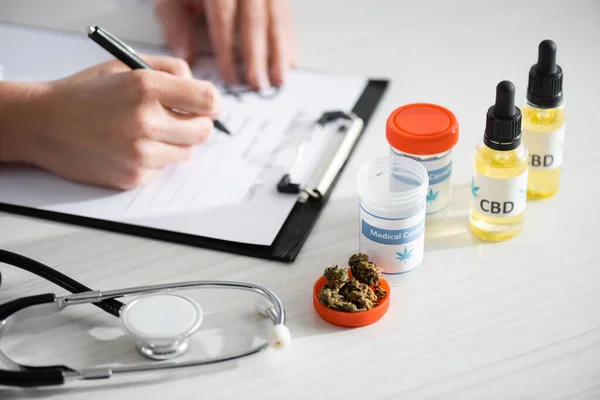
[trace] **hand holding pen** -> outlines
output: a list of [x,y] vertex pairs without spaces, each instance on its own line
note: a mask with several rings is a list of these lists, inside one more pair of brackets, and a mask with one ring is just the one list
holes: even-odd
[[138,69],[133,71],[124,63],[116,59],[96,65],[61,79],[45,82],[18,82],[5,84],[18,100],[2,106],[2,130],[11,132],[10,140],[0,142],[0,157],[3,161],[24,163],[38,167],[68,180],[114,189],[133,189],[145,184],[167,167],[189,161],[197,145],[203,143],[215,131],[213,120],[219,115],[222,102],[221,94],[211,82],[194,79],[187,63],[181,59],[165,56],[143,55],[144,62],[153,69]]
[[[122,62],[133,70],[140,69],[152,70],[153,68],[137,56],[136,52],[132,48],[116,37],[108,32],[97,26],[90,26],[88,29],[88,36],[95,42]],[[230,134],[226,127],[219,121],[215,119],[214,124],[215,128],[227,134]]]

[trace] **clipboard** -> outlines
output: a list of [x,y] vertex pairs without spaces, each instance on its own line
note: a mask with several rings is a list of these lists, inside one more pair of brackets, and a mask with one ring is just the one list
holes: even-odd
[[279,183],[277,188],[282,195],[298,195],[299,198],[272,244],[268,246],[240,243],[152,228],[20,206],[10,204],[0,203],[0,211],[97,229],[225,252],[257,258],[285,262],[293,262],[297,257],[329,199],[330,195],[336,184],[339,176],[386,91],[389,84],[389,80],[369,80],[360,97],[350,112],[334,110],[323,115],[316,125],[323,126],[337,120],[343,121],[334,138],[328,146],[311,176],[304,184],[297,183],[289,176],[284,175]]
[[[274,177],[273,188],[282,196],[297,196],[286,203],[292,207],[285,220],[281,225],[270,245],[244,243],[218,238],[213,238],[201,233],[186,233],[165,227],[160,227],[115,220],[102,219],[102,217],[71,214],[66,211],[41,209],[29,204],[21,204],[0,200],[0,211],[86,227],[181,244],[265,259],[288,262],[293,262],[296,258],[327,202],[341,172],[386,91],[389,82],[385,80],[364,79],[365,84],[360,91],[356,91],[357,99],[353,106],[345,105],[343,110],[335,110],[325,111],[320,118],[316,114],[313,129],[327,129],[326,135],[333,138],[328,141],[320,157],[305,162],[301,171],[301,182],[296,182],[294,174],[284,174],[277,185],[278,176]],[[319,133],[306,126],[302,131],[300,142],[292,168],[296,162],[302,163],[301,154],[304,137],[318,137]],[[54,30],[28,27],[27,32],[43,33]],[[72,33],[55,32],[62,38],[73,37]],[[97,58],[106,56],[104,52],[91,56],[90,62]],[[80,65],[68,67],[77,70],[85,67]],[[311,172],[308,177],[303,172]]]

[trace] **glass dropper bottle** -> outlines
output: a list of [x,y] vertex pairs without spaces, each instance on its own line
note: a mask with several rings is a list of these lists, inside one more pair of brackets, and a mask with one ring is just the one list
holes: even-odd
[[522,231],[525,211],[528,167],[527,163],[528,151],[521,141],[521,111],[514,103],[515,91],[514,85],[509,81],[503,81],[497,85],[495,104],[488,109],[486,120],[486,127],[482,142],[476,147],[474,155],[474,171],[471,186],[471,200],[470,223],[472,232],[481,239],[488,241],[501,241],[514,237]]
[[552,40],[544,40],[538,46],[538,62],[530,68],[526,102],[522,107],[523,113],[523,140],[529,152],[529,170],[527,196],[529,200],[537,200],[551,197],[559,191],[560,171],[563,160],[563,146],[565,130],[565,116],[563,92],[563,72],[561,67],[556,64],[556,58],[557,46]]

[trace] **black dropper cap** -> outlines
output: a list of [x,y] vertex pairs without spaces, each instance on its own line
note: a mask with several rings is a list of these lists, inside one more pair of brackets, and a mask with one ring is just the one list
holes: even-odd
[[538,62],[531,67],[529,74],[529,80],[527,92],[527,100],[534,105],[544,108],[552,108],[557,106],[561,103],[563,96],[562,88],[563,78],[563,72],[560,66],[556,64],[556,59],[557,45],[551,40],[544,40],[539,44],[538,51]]
[[521,139],[521,112],[519,108],[515,106],[515,88],[512,82],[508,81],[501,81],[496,88],[496,99],[495,104],[488,109],[484,141],[485,145],[493,149],[504,151],[515,149],[520,145]]

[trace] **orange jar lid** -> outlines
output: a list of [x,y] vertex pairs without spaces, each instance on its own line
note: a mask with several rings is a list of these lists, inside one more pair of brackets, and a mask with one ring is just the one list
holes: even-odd
[[423,103],[416,103],[399,107],[389,115],[386,125],[386,136],[389,144],[398,151],[415,155],[432,155],[442,153],[453,148],[458,141],[459,133],[458,121],[453,113],[447,109],[439,105]]
[[326,277],[321,276],[315,283],[313,287],[313,305],[317,313],[326,321],[337,326],[348,327],[363,327],[374,323],[378,321],[385,315],[389,308],[390,302],[390,287],[388,282],[384,279],[381,280],[381,286],[387,293],[377,306],[367,311],[353,312],[345,312],[334,310],[324,305],[319,299],[319,293],[321,289],[327,282]]

